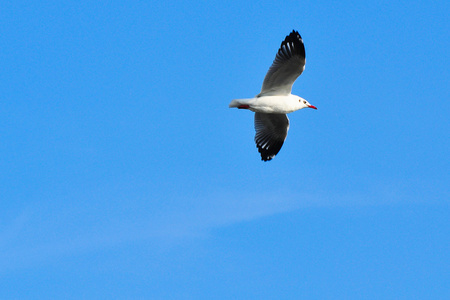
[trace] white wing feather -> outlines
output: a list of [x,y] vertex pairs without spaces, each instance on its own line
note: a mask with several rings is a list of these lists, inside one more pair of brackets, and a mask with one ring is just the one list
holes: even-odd
[[260,94],[256,97],[264,96],[283,95],[289,95],[291,92],[293,84],[303,71],[305,67],[305,49],[303,41],[300,35],[297,31],[292,31],[281,44],[277,54],[272,65],[269,69],[265,77]]

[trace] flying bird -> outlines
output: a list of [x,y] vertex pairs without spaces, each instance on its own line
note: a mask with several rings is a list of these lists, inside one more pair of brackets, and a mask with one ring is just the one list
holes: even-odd
[[269,161],[277,155],[286,139],[289,127],[289,120],[286,114],[308,107],[318,109],[306,100],[296,95],[291,94],[292,86],[295,81],[302,73],[305,67],[305,48],[302,38],[298,32],[293,30],[285,39],[281,44],[272,65],[269,69],[263,82],[261,92],[253,98],[247,99],[238,99],[232,100],[228,107],[232,108],[245,109],[255,112],[254,121],[254,125],[256,133],[255,138],[256,145],[263,161]]

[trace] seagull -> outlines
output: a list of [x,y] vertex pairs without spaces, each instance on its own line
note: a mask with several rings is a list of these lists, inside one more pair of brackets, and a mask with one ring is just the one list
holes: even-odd
[[232,100],[228,107],[232,108],[245,109],[255,112],[254,121],[254,125],[256,133],[255,138],[256,145],[263,161],[269,161],[275,157],[280,150],[287,136],[289,125],[289,121],[287,114],[307,107],[317,109],[306,100],[296,95],[291,94],[292,86],[296,79],[301,75],[305,68],[305,48],[302,38],[298,32],[293,30],[285,39],[282,43],[271,66],[268,71],[263,82],[261,92],[253,98]]

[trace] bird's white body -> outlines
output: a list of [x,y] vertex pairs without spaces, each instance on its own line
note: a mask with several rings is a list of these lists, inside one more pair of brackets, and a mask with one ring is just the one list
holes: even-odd
[[309,107],[308,102],[304,99],[300,97],[295,95],[290,94],[286,96],[262,96],[253,98],[245,99],[236,99],[232,101],[229,105],[230,108],[244,106],[248,105],[248,109],[254,112],[264,113],[279,114],[285,114],[293,112],[299,110],[303,108]]

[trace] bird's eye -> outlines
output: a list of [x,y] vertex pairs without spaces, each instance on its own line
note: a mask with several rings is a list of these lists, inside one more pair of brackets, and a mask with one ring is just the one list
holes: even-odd
[[306,104],[306,101],[303,101],[304,104]]

